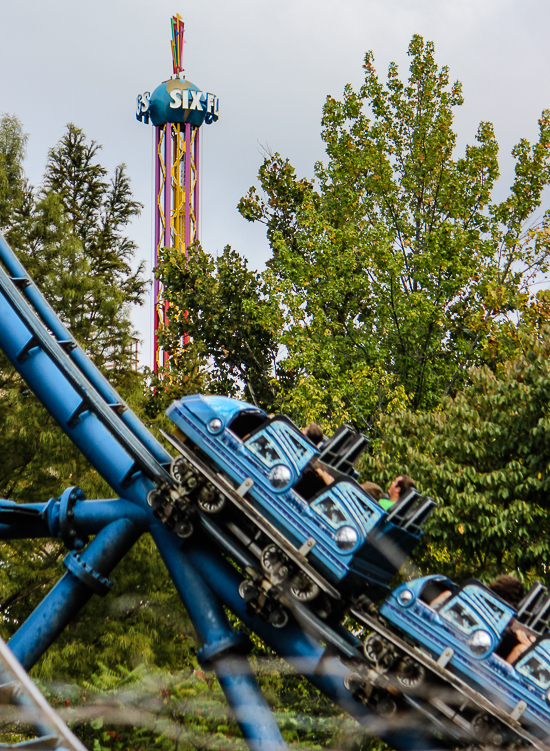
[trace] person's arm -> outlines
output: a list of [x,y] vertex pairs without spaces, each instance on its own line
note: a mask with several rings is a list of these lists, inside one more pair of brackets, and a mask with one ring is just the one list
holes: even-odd
[[429,603],[429,606],[434,609],[436,609],[452,596],[451,590],[445,590],[439,594],[436,598]]
[[514,663],[519,657],[522,654],[536,641],[536,637],[527,633],[524,629],[518,628],[515,633],[518,643],[512,650],[505,660],[509,663]]
[[333,476],[328,472],[319,466],[315,468],[315,470],[319,477],[321,477],[325,483],[327,485],[331,484],[334,480]]

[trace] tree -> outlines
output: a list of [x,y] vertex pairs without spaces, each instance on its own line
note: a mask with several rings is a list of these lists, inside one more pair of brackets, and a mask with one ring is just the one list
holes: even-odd
[[0,119],[0,230],[5,234],[9,233],[15,212],[21,205],[23,201],[26,187],[23,166],[26,150],[27,137],[17,117],[3,114]]
[[[194,372],[198,363],[206,372],[203,382],[210,391],[237,396],[242,392],[249,401],[265,405],[273,403],[276,397],[272,375],[277,367],[276,358],[279,346],[272,333],[277,325],[265,326],[273,307],[263,295],[260,275],[247,269],[247,262],[228,246],[215,260],[197,244],[191,254],[192,262],[188,263],[185,256],[168,248],[163,249],[160,259],[165,298],[170,304],[168,311],[169,325],[160,335],[161,345],[171,352],[170,373]],[[185,336],[187,343],[181,346]]]
[[67,229],[74,244],[65,264],[57,264],[56,273],[63,273],[64,282],[45,289],[56,301],[56,308],[84,347],[99,365],[107,364],[111,367],[119,362],[122,355],[131,360],[130,348],[131,326],[128,307],[142,302],[146,283],[143,278],[144,262],[134,267],[136,244],[125,234],[128,223],[140,212],[142,205],[133,199],[125,165],[119,165],[110,181],[106,180],[107,170],[96,161],[100,146],[94,141],[88,143],[81,129],[69,123],[65,133],[57,145],[49,151],[39,215],[50,218],[61,209],[54,224],[61,229]]
[[529,334],[523,339],[524,353],[514,361],[502,364],[493,371],[486,366],[470,371],[470,383],[454,398],[446,397],[435,412],[409,411],[383,418],[380,437],[372,454],[364,458],[363,475],[385,485],[398,474],[407,473],[414,477],[423,491],[437,499],[440,504],[427,528],[427,540],[420,564],[429,571],[446,572],[458,580],[474,575],[489,578],[503,571],[515,572],[529,581],[535,578],[549,579],[546,563],[550,554],[550,342],[550,329],[545,329],[543,338]]
[[[245,293],[268,337],[278,345],[275,368],[271,363],[263,379],[273,379],[276,398],[268,403],[305,420],[315,416],[326,424],[347,418],[363,429],[375,429],[379,415],[408,403],[413,408],[434,408],[445,393],[455,393],[466,380],[469,366],[487,364],[491,367],[517,349],[517,322],[534,300],[529,288],[535,277],[547,270],[549,247],[549,215],[534,219],[549,178],[550,116],[546,110],[539,121],[539,138],[533,145],[523,139],[513,150],[517,170],[509,196],[499,204],[490,197],[499,172],[498,147],[491,123],[480,123],[475,145],[467,147],[463,156],[455,157],[456,135],[452,128],[453,110],[463,102],[460,83],[450,84],[448,69],[436,65],[433,46],[415,35],[409,47],[411,62],[408,82],[400,81],[396,64],[390,66],[386,85],[379,82],[370,51],[364,60],[365,82],[358,92],[347,85],[342,102],[327,97],[322,122],[328,161],[315,165],[315,180],[298,179],[291,164],[278,154],[267,154],[259,174],[262,195],[253,187],[238,205],[245,219],[264,222],[273,253],[254,290]],[[169,292],[173,301],[183,293],[189,318],[201,322],[194,341],[208,339],[202,299],[178,285]],[[224,349],[239,352],[241,371],[252,368],[238,331],[239,346]],[[207,287],[214,273],[201,262],[202,287]],[[220,349],[227,334],[222,328],[216,343],[206,346],[206,353]]]

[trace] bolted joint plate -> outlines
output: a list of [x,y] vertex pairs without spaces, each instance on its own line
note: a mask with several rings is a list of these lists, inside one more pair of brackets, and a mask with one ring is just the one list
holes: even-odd
[[201,666],[205,668],[209,668],[212,662],[221,657],[223,657],[230,653],[243,655],[248,653],[251,647],[249,638],[244,634],[240,633],[236,633],[232,635],[218,640],[209,644],[205,644],[197,653],[197,658]]
[[64,558],[63,563],[67,570],[97,594],[101,596],[107,595],[112,588],[113,581],[101,575],[82,559],[80,555],[73,550]]
[[85,501],[85,495],[80,488],[73,486],[65,490],[59,499],[59,518],[60,534],[65,546],[72,550],[78,550],[83,548],[88,541],[88,537],[84,535],[80,535],[75,526],[75,520],[74,507],[78,501]]

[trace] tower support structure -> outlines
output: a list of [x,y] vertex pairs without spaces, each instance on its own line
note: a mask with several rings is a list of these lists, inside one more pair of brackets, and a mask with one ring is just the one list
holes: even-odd
[[[200,127],[188,123],[165,123],[156,127],[154,164],[155,186],[154,227],[154,264],[156,268],[163,247],[173,247],[187,256],[189,246],[199,239],[199,198]],[[161,326],[166,323],[167,304],[163,298],[162,289],[159,279],[154,279],[154,351],[155,355],[154,368],[155,372],[167,364],[167,357],[159,345],[158,332]]]
[[[154,151],[154,205],[153,209],[154,237],[153,262],[157,267],[163,246],[173,248],[187,256],[189,246],[198,240],[199,214],[199,181],[200,129],[203,123],[209,124],[219,119],[219,99],[213,94],[204,92],[184,77],[182,64],[184,24],[179,15],[172,18],[172,59],[174,76],[157,87],[152,94],[148,91],[137,96],[136,116],[138,120],[147,123],[151,122],[155,128]],[[161,349],[159,333],[167,321],[167,306],[159,280],[154,278],[154,371],[159,372],[167,363],[167,353]]]

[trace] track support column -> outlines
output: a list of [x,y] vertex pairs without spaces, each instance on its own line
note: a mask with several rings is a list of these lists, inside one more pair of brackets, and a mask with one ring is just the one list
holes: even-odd
[[65,562],[68,572],[64,575],[21,626],[8,643],[9,648],[27,671],[32,667],[87,602],[94,593],[105,594],[110,590],[110,581],[106,578],[141,535],[144,528],[127,519],[120,519],[104,528],[80,554],[73,552],[66,557]]
[[242,654],[248,643],[247,639],[233,631],[221,604],[189,561],[180,540],[161,524],[151,527],[151,533],[185,607],[203,644],[198,656],[202,664],[215,672],[229,704],[251,751],[286,751],[287,747],[264,696],[247,660]]

